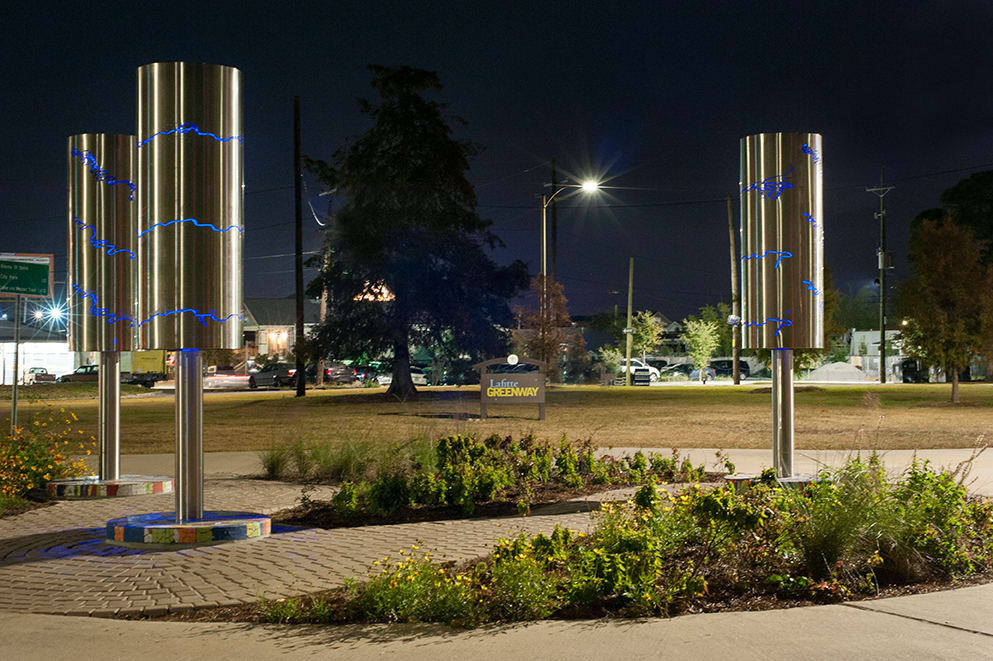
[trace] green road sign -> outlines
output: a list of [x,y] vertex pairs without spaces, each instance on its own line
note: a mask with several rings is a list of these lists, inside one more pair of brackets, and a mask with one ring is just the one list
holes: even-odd
[[39,297],[50,297],[52,293],[52,255],[32,255],[9,253],[0,253],[0,294],[10,294]]

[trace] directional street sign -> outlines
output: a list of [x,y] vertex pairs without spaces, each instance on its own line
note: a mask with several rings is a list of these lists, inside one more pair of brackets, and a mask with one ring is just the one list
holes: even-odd
[[627,327],[621,330],[625,334],[633,334],[634,330],[632,327]]
[[32,297],[52,297],[52,282],[53,256],[49,254],[32,254],[0,253],[0,294],[17,295]]

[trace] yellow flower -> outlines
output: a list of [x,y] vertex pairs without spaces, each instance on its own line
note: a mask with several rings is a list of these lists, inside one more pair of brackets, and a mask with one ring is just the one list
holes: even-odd
[[378,560],[377,560],[373,562],[373,565],[376,566],[380,565],[380,561]]

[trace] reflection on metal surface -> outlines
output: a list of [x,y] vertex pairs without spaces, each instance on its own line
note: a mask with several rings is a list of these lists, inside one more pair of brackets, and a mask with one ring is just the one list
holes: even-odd
[[124,184],[129,188],[130,192],[128,200],[133,201],[136,190],[136,186],[132,181],[128,180],[117,179],[106,170],[100,167],[97,157],[88,150],[81,150],[71,145],[70,152],[73,157],[77,157],[83,166],[90,166],[90,173],[93,174],[96,180],[104,183],[109,186],[114,186],[120,184]]
[[821,135],[813,133],[767,133],[741,139],[741,247],[742,347],[752,349],[797,348],[823,348],[823,307],[818,297],[823,290],[823,229],[822,184],[823,153]]
[[173,62],[148,64],[138,69],[138,229],[138,268],[143,277],[138,291],[138,344],[143,349],[217,348],[234,350],[242,346],[243,149],[240,71],[231,67],[195,63]]
[[134,175],[134,135],[81,134],[69,137],[67,143],[68,187],[68,276],[67,281],[69,348],[74,351],[131,351],[134,347],[135,290],[136,206],[131,200]]
[[172,134],[176,133],[181,134],[193,133],[199,136],[210,137],[219,142],[228,142],[234,140],[242,143],[244,139],[243,136],[238,135],[222,138],[210,132],[202,132],[196,124],[188,123],[173,129],[158,132],[146,139],[137,142],[137,147],[140,148],[154,139],[159,136]]
[[182,223],[191,223],[195,226],[208,228],[216,232],[221,233],[227,232],[231,230],[236,230],[243,233],[243,228],[236,225],[232,225],[223,229],[216,227],[210,223],[200,223],[194,218],[186,218],[184,219],[179,219],[163,222],[158,222],[139,232],[137,236],[139,238],[158,227],[162,227]]
[[134,253],[129,249],[123,248],[119,248],[105,239],[98,239],[96,235],[96,228],[92,225],[83,222],[74,217],[77,226],[85,237],[85,230],[90,229],[93,233],[89,238],[90,245],[98,248],[105,249],[106,256],[111,256],[123,252],[128,253],[130,259],[136,259]]

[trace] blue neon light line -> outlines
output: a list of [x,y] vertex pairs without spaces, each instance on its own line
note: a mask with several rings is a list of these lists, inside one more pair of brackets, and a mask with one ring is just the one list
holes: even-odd
[[817,222],[811,214],[807,213],[801,213],[802,216],[806,217],[808,224],[813,228],[817,228]]
[[157,227],[170,225],[180,223],[192,223],[198,227],[206,227],[218,233],[224,233],[234,229],[240,232],[244,231],[242,227],[234,225],[221,229],[210,223],[202,223],[193,218],[187,218],[183,219],[178,219],[165,222],[155,223],[143,231],[138,232],[137,236],[139,238],[151,231]]
[[201,131],[197,125],[193,123],[188,123],[180,125],[176,128],[157,132],[145,140],[137,141],[137,146],[139,149],[146,144],[150,142],[160,135],[181,134],[194,133],[199,136],[210,137],[219,142],[224,143],[235,140],[242,144],[245,136],[231,136],[222,138],[213,133],[209,132]]
[[139,328],[146,323],[159,316],[165,317],[188,312],[192,313],[204,326],[207,326],[207,320],[214,321],[221,323],[225,323],[233,317],[240,319],[244,319],[244,315],[233,313],[222,319],[216,316],[216,311],[212,310],[206,312],[202,312],[196,309],[188,308],[184,309],[178,309],[155,313],[138,324]]
[[754,254],[741,257],[742,261],[746,261],[750,259],[761,259],[770,254],[779,255],[773,268],[778,268],[782,259],[794,257],[792,253],[788,251],[779,251],[769,250],[762,254]]
[[[759,322],[742,322],[742,327],[755,327],[762,326],[770,322],[775,322],[779,324],[775,333],[775,336],[779,336],[783,328],[792,326],[793,325],[791,320],[783,318],[782,319],[776,318],[767,318],[766,320]],[[784,315],[791,314],[791,311],[787,310],[783,312]]]
[[113,324],[119,321],[128,321],[131,327],[135,326],[133,319],[112,312],[106,308],[101,308],[97,307],[99,303],[98,298],[95,291],[87,291],[73,282],[73,287],[74,293],[78,294],[84,299],[90,299],[92,302],[89,311],[99,317],[107,316],[106,323]]
[[807,280],[801,280],[801,283],[806,284],[808,291],[812,291],[814,296],[818,296],[820,292],[818,291],[813,283]]
[[793,171],[792,167],[790,170],[781,174],[770,177],[760,182],[756,182],[741,191],[745,193],[755,190],[769,199],[778,199],[785,190],[794,188],[792,184],[785,180]]
[[105,183],[109,186],[113,186],[119,184],[126,184],[130,190],[128,200],[133,202],[136,191],[136,185],[132,182],[128,180],[120,180],[116,179],[107,171],[99,167],[95,156],[88,150],[81,151],[75,147],[72,147],[71,152],[72,156],[79,158],[81,163],[85,166],[91,166],[90,170],[99,182]]
[[815,165],[819,162],[820,158],[816,150],[815,150],[805,143],[802,147],[802,151],[812,157],[812,161]]
[[88,228],[92,230],[94,234],[88,239],[91,245],[98,248],[106,249],[106,255],[111,256],[121,252],[129,253],[129,259],[136,259],[135,255],[131,250],[120,248],[106,240],[96,238],[96,230],[93,225],[85,223],[74,216],[73,218],[82,231]]

